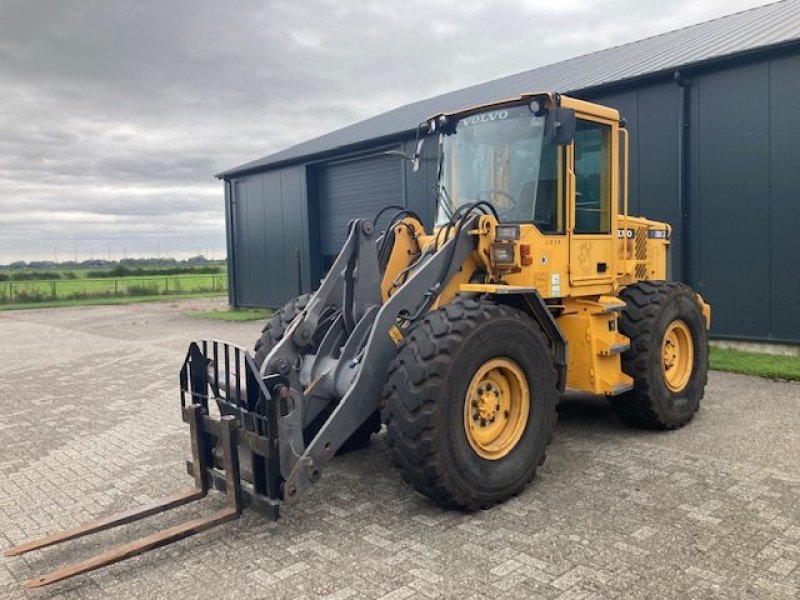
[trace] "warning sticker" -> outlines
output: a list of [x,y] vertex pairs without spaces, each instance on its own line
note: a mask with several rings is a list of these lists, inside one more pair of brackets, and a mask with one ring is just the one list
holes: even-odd
[[561,280],[560,273],[552,273],[550,280],[551,285],[550,296],[553,297],[561,297]]

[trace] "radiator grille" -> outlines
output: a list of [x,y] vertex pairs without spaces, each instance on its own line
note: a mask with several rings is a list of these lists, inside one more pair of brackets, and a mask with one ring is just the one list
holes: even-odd
[[647,250],[648,232],[647,227],[637,227],[635,231],[634,247],[636,264],[635,269],[635,277],[638,279],[646,279],[648,274],[647,255]]
[[637,261],[647,261],[647,227],[638,227],[635,232],[635,257]]

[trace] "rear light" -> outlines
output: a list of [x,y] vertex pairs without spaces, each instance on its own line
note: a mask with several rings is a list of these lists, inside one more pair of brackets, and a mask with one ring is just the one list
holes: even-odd
[[533,259],[530,244],[520,244],[520,262],[522,266],[528,266],[533,263]]
[[491,248],[492,263],[500,265],[511,265],[515,264],[515,257],[514,244],[493,244]]

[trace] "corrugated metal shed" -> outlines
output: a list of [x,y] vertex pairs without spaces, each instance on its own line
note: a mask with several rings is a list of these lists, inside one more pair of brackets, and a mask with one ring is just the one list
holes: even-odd
[[370,140],[393,137],[414,130],[419,122],[433,114],[518,95],[522,91],[537,89],[557,90],[564,93],[582,91],[671,72],[676,69],[699,65],[782,45],[792,45],[800,43],[800,0],[783,0],[627,44],[603,50],[409,104],[221,173],[217,177],[225,177],[341,149]]

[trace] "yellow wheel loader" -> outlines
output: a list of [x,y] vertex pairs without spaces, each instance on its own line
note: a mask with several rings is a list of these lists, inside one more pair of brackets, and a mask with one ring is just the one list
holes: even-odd
[[339,451],[364,445],[382,425],[400,475],[416,490],[443,505],[470,510],[489,507],[520,492],[533,477],[552,439],[558,399],[567,389],[607,396],[625,422],[654,429],[674,429],[689,423],[698,408],[707,379],[710,307],[686,285],[667,280],[670,225],[628,215],[627,166],[628,136],[617,110],[553,93],[531,93],[506,101],[433,117],[419,126],[416,162],[423,143],[438,143],[437,224],[428,232],[414,212],[395,206],[377,217],[352,220],[344,246],[316,292],[292,300],[266,324],[254,352],[219,341],[192,342],[180,373],[183,419],[189,424],[192,456],[186,467],[195,480],[195,489],[101,521],[12,548],[6,554],[19,554],[134,520],[201,497],[213,487],[226,492],[227,508],[32,580],[30,586],[45,585],[163,545],[238,516],[246,504],[277,518],[279,505],[294,502],[322,477],[326,464]]

